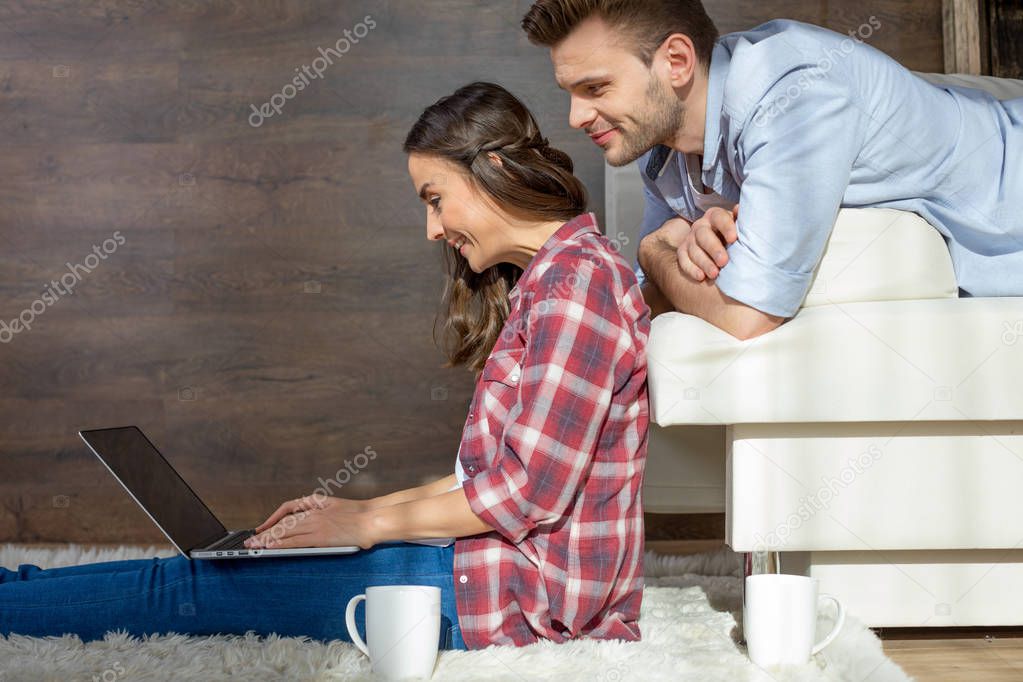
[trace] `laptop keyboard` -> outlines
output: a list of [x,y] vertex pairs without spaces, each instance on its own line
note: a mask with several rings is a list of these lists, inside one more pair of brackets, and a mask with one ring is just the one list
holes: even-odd
[[244,541],[248,538],[255,534],[252,530],[248,530],[241,533],[224,545],[209,549],[216,549],[217,551],[244,548]]

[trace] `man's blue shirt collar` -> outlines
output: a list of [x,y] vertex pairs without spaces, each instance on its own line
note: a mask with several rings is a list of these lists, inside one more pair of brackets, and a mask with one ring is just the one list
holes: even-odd
[[717,163],[723,146],[722,141],[721,125],[724,90],[730,64],[730,52],[719,40],[714,47],[708,75],[706,108],[705,117],[705,131],[702,170],[706,173]]
[[645,171],[646,176],[652,181],[656,181],[664,171],[666,164],[671,157],[673,150],[665,145],[656,145],[649,153]]

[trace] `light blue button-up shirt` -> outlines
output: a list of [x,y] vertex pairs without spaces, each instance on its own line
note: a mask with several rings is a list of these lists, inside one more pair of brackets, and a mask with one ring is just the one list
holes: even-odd
[[[727,200],[741,204],[737,241],[728,247],[729,261],[715,282],[725,295],[769,314],[791,318],[800,309],[841,207],[883,207],[916,212],[938,229],[948,245],[960,289],[972,296],[1023,296],[1023,98],[1002,102],[976,89],[932,86],[880,51],[846,36],[803,23],[778,19],[750,31],[723,36],[714,49],[709,74],[702,182]],[[701,217],[686,176],[685,156],[659,145],[639,159],[647,199],[641,235],[646,235],[677,214],[691,221]]]

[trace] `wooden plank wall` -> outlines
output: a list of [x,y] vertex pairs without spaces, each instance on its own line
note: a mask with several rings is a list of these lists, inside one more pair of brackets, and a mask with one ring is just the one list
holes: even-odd
[[[413,194],[400,144],[422,107],[472,79],[495,79],[525,99],[554,143],[572,154],[602,218],[602,161],[586,137],[567,127],[568,101],[554,85],[546,52],[530,46],[517,26],[528,1],[410,0],[317,1],[25,0],[0,4],[0,321],[15,318],[73,268],[74,294],[55,296],[26,329],[0,345],[0,541],[149,542],[163,538],[74,435],[81,428],[134,423],[141,425],[228,525],[255,524],[280,502],[309,492],[368,447],[378,456],[345,486],[343,494],[360,498],[433,479],[451,471],[472,383],[468,373],[443,369],[430,333],[442,282],[438,247],[424,241],[423,211]],[[709,5],[725,32],[784,15],[849,32],[876,16],[883,24],[869,41],[917,70],[942,70],[941,1],[866,0],[858,3],[730,0]],[[317,79],[256,128],[248,117],[347,31],[360,38]]]
[[1023,0],[988,0],[991,67],[991,74],[1000,77],[1023,79]]

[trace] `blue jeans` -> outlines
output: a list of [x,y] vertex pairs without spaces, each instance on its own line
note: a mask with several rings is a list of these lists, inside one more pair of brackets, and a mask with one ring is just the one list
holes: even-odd
[[[0,568],[0,633],[39,636],[76,634],[84,641],[101,639],[108,630],[124,630],[135,636],[173,632],[190,635],[241,634],[253,630],[257,635],[306,636],[319,641],[351,640],[345,625],[345,608],[349,599],[373,585],[415,584],[441,587],[441,649],[466,649],[458,623],[453,582],[454,546],[437,547],[408,543],[387,543],[349,555],[227,560],[190,560],[183,556],[109,562],[50,569],[24,564],[15,571]],[[360,635],[365,640],[365,609],[360,605],[355,614]]]

